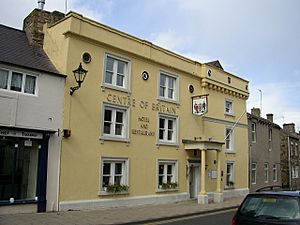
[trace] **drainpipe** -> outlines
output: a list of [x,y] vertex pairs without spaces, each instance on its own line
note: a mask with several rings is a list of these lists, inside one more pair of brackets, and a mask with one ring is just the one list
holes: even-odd
[[289,187],[291,191],[292,183],[291,178],[292,180],[291,173],[291,161],[290,146],[290,138],[288,134],[288,162],[289,176]]

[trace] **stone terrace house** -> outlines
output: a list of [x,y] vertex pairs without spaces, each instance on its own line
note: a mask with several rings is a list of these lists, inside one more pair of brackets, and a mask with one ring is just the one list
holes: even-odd
[[281,173],[280,150],[280,135],[281,129],[278,125],[273,122],[273,114],[267,114],[267,120],[261,117],[259,108],[253,108],[248,116],[249,136],[249,182],[250,192],[253,192],[258,189],[262,187],[268,186],[281,185]]
[[0,213],[25,212],[39,212],[57,210],[58,202],[58,192],[61,140],[60,130],[62,129],[63,101],[63,97],[65,82],[65,76],[58,72],[45,53],[43,49],[38,46],[31,45],[24,31],[0,25]]
[[300,188],[299,169],[300,163],[299,146],[300,134],[295,131],[295,124],[291,123],[289,124],[285,124],[283,125],[283,129],[280,136],[281,138],[281,157],[282,171],[281,169],[282,177],[282,185],[291,189],[295,189],[299,190]]

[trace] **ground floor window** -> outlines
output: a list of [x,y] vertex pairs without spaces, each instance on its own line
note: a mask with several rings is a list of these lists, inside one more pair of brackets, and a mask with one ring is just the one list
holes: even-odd
[[252,184],[256,184],[256,179],[257,167],[257,163],[252,163],[251,166],[251,182]]
[[178,175],[177,177],[178,172],[178,168],[177,164],[178,164],[176,160],[158,160],[158,189],[176,189],[178,186]]
[[226,186],[229,187],[233,187],[234,185],[234,162],[227,162],[226,169]]
[[128,185],[128,159],[108,158],[103,158],[102,161],[101,182],[101,191],[110,192],[121,192],[128,191],[129,186]]
[[264,177],[265,183],[268,183],[269,177],[269,163],[265,162],[264,165]]
[[276,182],[278,181],[278,167],[277,169],[278,165],[276,164],[274,164],[273,167],[273,181]]
[[18,200],[34,200],[37,195],[37,180],[38,172],[39,150],[41,147],[39,140],[32,140],[23,138],[13,137],[0,137],[0,201],[7,201],[11,199]]
[[295,166],[292,166],[292,178],[298,178],[299,176],[298,177],[299,171],[299,166],[295,165],[297,166],[293,165]]

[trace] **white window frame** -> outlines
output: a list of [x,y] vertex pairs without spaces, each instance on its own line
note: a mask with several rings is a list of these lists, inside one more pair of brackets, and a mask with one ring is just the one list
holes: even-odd
[[[225,148],[227,153],[233,153],[235,152],[234,145],[234,129],[233,131],[232,127],[225,127]],[[228,136],[227,131],[231,132],[230,133]],[[227,142],[229,141],[229,147],[227,143]]]
[[[128,142],[129,140],[129,125],[130,123],[129,118],[130,110],[129,108],[115,105],[104,103],[102,106],[102,112],[101,131],[101,135],[100,139],[107,140],[105,139],[110,140],[123,141]],[[111,132],[110,134],[104,133],[105,125],[104,127],[105,119],[105,113],[106,109],[110,110],[113,112],[112,115],[112,121],[111,119],[112,125]],[[123,112],[123,123],[122,134],[120,135],[116,135],[115,132],[115,125],[117,124],[116,119],[116,112]]]
[[251,166],[251,184],[256,184],[257,178],[257,163],[252,163]]
[[[227,161],[226,164],[226,180],[225,187],[230,188],[234,186],[235,178],[235,162],[231,161]],[[228,173],[228,167],[229,165],[231,169],[230,168],[230,173]],[[231,185],[228,183],[232,182],[233,184]]]
[[127,158],[121,158],[107,157],[103,157],[102,159],[101,157],[100,170],[100,187],[99,194],[107,194],[107,192],[105,188],[103,183],[104,169],[104,163],[109,163],[111,164],[110,173],[108,176],[110,177],[109,180],[109,184],[113,185],[114,184],[115,184],[114,178],[115,180],[115,167],[111,165],[114,165],[117,163],[122,163],[122,169],[121,180],[120,184],[123,185],[129,186],[129,159]]
[[233,100],[227,99],[225,99],[225,108],[224,110],[226,115],[234,115],[234,104]]
[[278,166],[279,165],[275,164],[273,166],[273,182],[277,182],[278,180]]
[[178,189],[178,160],[172,159],[158,159],[157,162],[157,190],[160,191],[168,191],[164,189],[163,189],[162,185],[159,182],[160,179],[159,178],[161,175],[159,172],[159,168],[162,164],[164,167],[164,171],[162,175],[162,177],[163,175],[162,183],[167,183],[167,181],[169,174],[167,173],[168,165],[172,165],[172,172],[171,176],[172,176],[171,182],[173,183],[177,183],[177,187],[174,189]]
[[[110,88],[115,89],[126,92],[128,92],[130,91],[131,81],[131,61],[128,59],[127,59],[124,57],[109,53],[105,53],[104,63],[103,82],[103,86]],[[121,86],[117,85],[117,75],[118,73],[117,68],[118,62],[122,62],[125,63],[125,69],[124,75],[123,86]],[[107,62],[107,58],[111,58],[114,60],[113,67],[113,71],[110,71],[113,73],[112,78],[112,83],[110,83],[106,82]]]
[[298,143],[295,143],[295,156],[298,156],[298,151],[299,151],[298,147]]
[[253,122],[251,124],[251,139],[252,143],[256,143],[256,133],[257,135],[256,128],[256,124],[257,123]]
[[[16,70],[18,69],[9,69],[1,67],[0,66],[0,70],[5,71],[8,73],[7,86],[6,88],[0,88],[0,91],[6,91],[16,93],[18,93],[31,96],[38,96],[38,75],[31,72]],[[21,74],[22,78],[21,90],[19,91],[11,90],[11,85],[12,77],[13,73],[16,73]],[[34,94],[25,92],[25,87],[27,75],[35,78],[35,85]]]
[[[179,126],[179,121],[178,117],[159,113],[158,120],[158,133],[157,131],[158,144],[173,145],[178,145],[178,136],[179,130],[178,132]],[[168,130],[169,132],[168,125],[168,121],[171,121],[169,120],[173,121],[173,129],[172,140],[168,140]],[[163,139],[160,139],[160,130],[162,130],[162,128],[160,128],[160,119],[164,119],[164,129],[163,127],[164,132]]]
[[[179,78],[178,76],[165,71],[160,71],[158,83],[158,95],[160,100],[169,101],[178,103],[179,101]],[[172,98],[169,98],[168,95],[168,90],[171,89],[172,89],[169,85],[169,80],[172,79],[174,80],[173,94]],[[161,77],[164,76],[166,77],[166,86],[162,86],[161,83]],[[161,93],[161,87],[163,87],[165,88],[162,96]]]
[[269,182],[269,164],[270,163],[266,162],[264,164],[264,182],[267,183]]
[[292,178],[295,179],[299,178],[299,166],[297,165],[292,165]]

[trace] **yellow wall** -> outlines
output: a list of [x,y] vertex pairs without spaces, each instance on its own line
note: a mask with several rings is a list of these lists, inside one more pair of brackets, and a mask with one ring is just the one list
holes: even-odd
[[[144,196],[157,194],[157,159],[174,159],[178,160],[179,193],[188,192],[186,170],[187,158],[200,158],[199,151],[195,157],[194,152],[184,150],[182,139],[193,139],[198,136],[206,139],[211,137],[216,141],[224,141],[225,135],[225,126],[234,123],[246,109],[246,100],[248,92],[245,88],[248,82],[226,72],[198,63],[149,43],[82,17],[77,14],[71,13],[61,22],[45,30],[45,49],[53,62],[62,72],[68,74],[65,97],[64,129],[71,129],[71,136],[63,140],[62,146],[60,188],[60,201],[82,200],[112,197],[117,196],[99,196],[100,185],[101,157],[125,157],[129,159],[129,182],[130,190],[128,196]],[[102,103],[118,104],[117,97],[123,97],[130,101],[129,128],[129,142],[124,142],[101,140]],[[131,80],[130,93],[123,92],[103,87],[103,81],[105,53],[109,53],[129,60],[131,64]],[[236,164],[236,188],[247,188],[248,139],[246,113],[235,130],[236,154],[222,154],[222,171],[226,171],[225,164],[226,160],[234,160]],[[178,146],[157,145],[158,141],[158,117],[157,104],[163,105],[173,110],[179,119],[179,125]],[[162,70],[178,76],[180,97],[178,104],[158,100],[159,72]],[[88,64],[83,63],[83,67],[88,70],[87,77],[81,88],[70,97],[69,88],[76,85],[72,72],[78,65],[84,52],[89,52],[93,60]],[[205,115],[206,119],[192,115],[191,96],[209,94],[209,112]],[[147,131],[155,132],[155,136],[148,136],[132,134],[132,129],[139,129],[143,123],[138,121],[138,117],[147,117],[149,121]],[[234,101],[235,117],[224,116],[224,105],[225,97]],[[216,170],[216,166],[213,162],[216,158],[216,151],[207,153],[208,170]],[[215,191],[216,181],[207,177],[207,192]],[[141,75],[142,71],[147,71],[151,77],[146,81],[142,80]],[[207,77],[207,68],[213,69],[213,77]],[[196,92],[190,94],[188,87],[191,83],[194,87]],[[232,84],[226,84],[228,76],[232,77]],[[233,91],[234,95],[225,94],[226,90]],[[203,85],[204,81],[216,86]],[[128,105],[123,101],[120,105]],[[209,118],[218,119],[213,122]],[[223,87],[223,91],[217,88]]]

